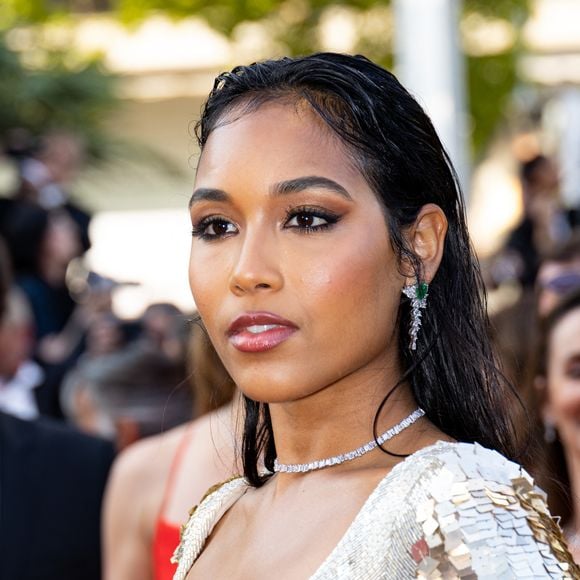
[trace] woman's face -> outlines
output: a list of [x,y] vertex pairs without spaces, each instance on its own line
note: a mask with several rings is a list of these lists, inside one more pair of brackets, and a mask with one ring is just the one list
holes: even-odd
[[309,109],[282,104],[268,104],[212,131],[201,156],[191,203],[193,235],[189,276],[194,299],[216,350],[234,381],[250,399],[269,402],[286,402],[308,397],[335,383],[360,379],[376,380],[376,373],[384,373],[385,382],[392,387],[397,359],[395,323],[403,281],[389,239],[383,208],[359,171],[353,166],[352,156]]
[[43,258],[59,265],[68,265],[71,260],[80,255],[82,250],[78,228],[72,219],[67,214],[61,213],[55,213],[50,216],[48,228],[43,241],[42,254]]
[[580,452],[580,308],[576,308],[565,315],[556,325],[552,331],[549,343],[547,387],[548,391],[548,413],[558,429],[560,438],[565,447],[570,451]]

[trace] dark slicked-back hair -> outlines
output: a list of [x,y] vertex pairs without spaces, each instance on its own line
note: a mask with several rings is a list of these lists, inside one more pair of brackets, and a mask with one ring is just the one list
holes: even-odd
[[[395,386],[408,382],[418,403],[433,423],[450,436],[460,441],[475,442],[498,450],[509,457],[514,457],[513,426],[508,415],[503,383],[488,340],[484,290],[477,261],[472,250],[467,231],[463,202],[455,172],[431,122],[421,107],[392,74],[363,57],[322,53],[300,58],[286,58],[240,66],[218,76],[195,130],[202,150],[213,130],[253,112],[265,103],[278,102],[310,107],[351,153],[354,162],[382,204],[392,245],[401,263],[411,264],[419,280],[423,278],[420,261],[405,241],[405,231],[414,223],[421,208],[428,203],[435,203],[445,212],[449,225],[442,261],[429,290],[428,308],[424,313],[417,351],[409,351],[410,305],[402,298],[397,322],[400,357],[404,375],[393,379]],[[267,470],[272,471],[276,452],[268,405],[245,398],[246,411],[243,453],[245,475],[253,486],[260,486],[266,479],[258,470],[261,457]],[[378,408],[374,428],[376,432]]]

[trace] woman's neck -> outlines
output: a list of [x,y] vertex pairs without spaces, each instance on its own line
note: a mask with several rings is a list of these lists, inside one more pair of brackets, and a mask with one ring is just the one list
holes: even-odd
[[[307,463],[349,452],[373,440],[373,422],[379,406],[389,391],[380,387],[388,382],[378,373],[367,373],[367,378],[348,377],[297,402],[269,404],[278,459],[281,464]],[[379,435],[398,423],[415,410],[417,405],[407,384],[403,383],[393,392],[378,418],[377,431]],[[404,431],[392,439],[386,447],[398,453],[409,453],[409,442]],[[387,459],[391,462],[392,458],[374,450],[368,454],[383,462]]]

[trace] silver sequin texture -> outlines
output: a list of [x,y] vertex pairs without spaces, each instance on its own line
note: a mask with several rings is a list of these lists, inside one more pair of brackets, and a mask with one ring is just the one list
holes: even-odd
[[[366,580],[475,578],[489,580],[551,578],[580,578],[578,570],[567,551],[560,532],[547,510],[543,493],[533,485],[532,479],[520,466],[507,460],[497,453],[475,444],[441,442],[415,453],[395,467],[376,487],[338,544],[310,580],[362,579]],[[184,528],[181,543],[173,558],[179,564],[173,580],[184,580],[218,519],[247,489],[246,481],[239,477],[221,486],[201,503]]]

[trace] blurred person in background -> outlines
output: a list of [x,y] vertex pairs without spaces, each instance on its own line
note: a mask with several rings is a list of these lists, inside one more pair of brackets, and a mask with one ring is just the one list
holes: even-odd
[[177,360],[184,360],[186,355],[187,335],[189,327],[182,311],[174,305],[169,303],[155,303],[148,306],[141,318],[142,335],[142,339],[166,354],[170,359]]
[[0,320],[4,315],[7,299],[9,291],[12,286],[11,262],[7,246],[2,236],[0,234]]
[[119,451],[141,439],[164,431],[191,419],[193,402],[190,391],[184,386],[186,372],[183,364],[170,359],[163,353],[153,348],[136,343],[118,352],[83,360],[75,368],[65,379],[62,392],[62,406],[68,419],[83,431],[111,439]]
[[[531,347],[536,331],[537,318],[535,313],[536,305],[536,297],[532,291],[522,293],[516,302],[502,309],[490,316],[489,334],[495,350],[501,362],[501,369],[508,380],[520,393],[528,376],[527,366]],[[519,413],[518,409],[514,408],[514,412]]]
[[59,208],[63,210],[73,219],[79,231],[83,252],[90,247],[89,233],[90,215],[83,209],[71,200],[69,190],[83,165],[86,157],[86,147],[82,138],[78,135],[69,131],[55,130],[42,136],[35,142],[29,140],[29,145],[24,151],[20,150],[16,160],[19,174],[20,182],[15,194],[16,198],[25,200],[36,204],[48,210]]
[[557,247],[540,262],[536,279],[535,290],[525,289],[516,302],[491,316],[490,335],[502,362],[503,370],[510,382],[520,390],[524,390],[529,376],[529,368],[530,358],[535,356],[534,351],[539,322],[549,314],[565,296],[580,288],[580,233],[575,233],[571,238]]
[[63,376],[83,351],[86,332],[95,316],[102,312],[109,312],[111,307],[110,293],[88,293],[81,304],[73,298],[66,282],[67,269],[72,260],[80,256],[82,249],[78,228],[68,214],[61,210],[48,210],[25,201],[3,200],[0,209],[0,232],[6,240],[10,252],[16,283],[22,290],[32,309],[34,321],[34,356],[45,372],[45,381],[38,391],[39,406],[42,414],[62,417],[58,401],[60,384]]
[[92,271],[86,271],[81,265],[71,273],[71,289],[77,303],[92,311],[86,331],[83,352],[79,360],[112,353],[120,350],[143,335],[143,326],[141,320],[128,320],[119,318],[113,311],[113,303],[112,296],[115,289],[121,286],[136,285],[132,282],[122,283]]
[[[9,246],[16,282],[22,289],[30,303],[34,314],[36,338],[40,341],[48,336],[54,337],[63,331],[73,314],[76,305],[66,285],[66,272],[71,261],[80,255],[81,249],[77,228],[67,215],[58,211],[49,211],[26,202],[7,202],[1,214],[0,228]],[[39,352],[43,357],[43,351],[47,351],[45,357],[51,360],[50,352],[58,349],[49,346],[50,341],[45,345],[39,345]]]
[[540,265],[536,282],[537,302],[537,310],[540,318],[546,317],[562,299],[566,295],[580,288],[580,232],[576,232],[568,241],[554,250],[551,254],[547,255]]
[[536,441],[540,450],[537,454],[537,464],[534,469],[542,486],[548,491],[548,500],[553,514],[562,518],[562,525],[571,550],[577,562],[580,562],[580,291],[567,296],[542,322],[533,376],[528,393],[531,411],[536,419]]
[[490,271],[492,282],[497,285],[507,280],[517,280],[525,290],[534,287],[541,258],[550,253],[559,245],[566,241],[570,235],[575,224],[573,219],[574,213],[565,211],[560,198],[560,183],[557,166],[553,160],[542,155],[537,156],[521,164],[520,169],[524,213],[520,222],[509,235],[503,249],[493,260]]
[[86,347],[83,355],[83,359],[109,354],[121,350],[127,342],[128,338],[126,334],[124,323],[115,315],[111,312],[103,312],[96,316],[87,330],[86,341]]
[[8,294],[4,317],[0,321],[0,409],[22,419],[33,419],[39,416],[38,406],[35,398],[34,389],[42,383],[44,377],[41,369],[38,364],[31,360],[33,323],[30,308],[21,291],[14,286]]
[[[24,580],[101,580],[100,529],[102,495],[114,452],[111,443],[84,435],[48,419],[24,420],[0,410],[0,545],[2,549],[0,560],[0,578]],[[0,238],[0,324],[4,324],[6,294],[11,282],[7,254]],[[0,365],[5,364],[4,350],[0,350]]]
[[135,444],[120,455],[115,464],[106,495],[104,522],[105,580],[172,580],[176,567],[169,560],[179,542],[180,526],[191,506],[197,503],[209,487],[239,472],[235,465],[234,448],[237,408],[232,402],[235,386],[227,373],[205,334],[199,327],[195,327],[191,339],[191,377],[198,418],[187,424]]

